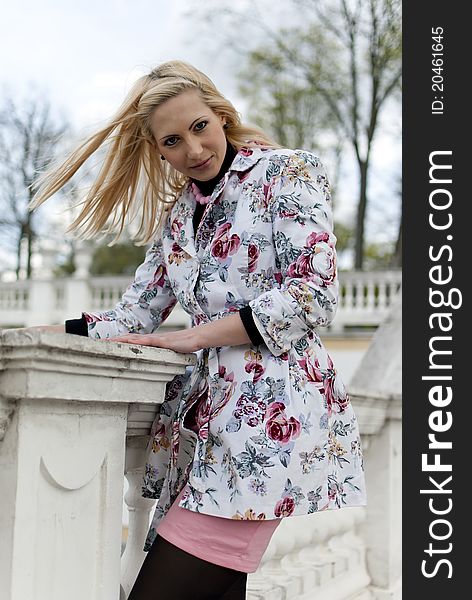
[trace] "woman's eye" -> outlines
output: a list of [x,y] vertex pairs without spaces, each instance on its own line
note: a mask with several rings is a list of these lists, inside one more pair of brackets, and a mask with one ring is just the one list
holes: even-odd
[[206,127],[207,123],[207,121],[201,121],[195,125],[195,130],[200,131]]
[[177,138],[175,137],[171,137],[166,139],[164,144],[167,146],[172,146],[176,144],[177,142]]

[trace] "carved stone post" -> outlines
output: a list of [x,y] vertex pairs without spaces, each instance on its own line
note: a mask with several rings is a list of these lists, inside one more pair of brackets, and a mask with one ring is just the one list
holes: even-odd
[[[402,489],[401,469],[402,447],[402,330],[401,325],[402,301],[401,293],[392,307],[388,317],[377,330],[368,349],[350,383],[349,391],[355,406],[365,450],[365,460],[367,487],[367,518],[359,529],[367,544],[367,567],[372,580],[370,590],[375,600],[396,600],[401,597]],[[368,439],[369,447],[364,445]]]
[[0,332],[0,471],[0,568],[1,596],[7,600],[114,600],[120,597],[120,575],[123,478],[125,463],[125,442],[130,401],[153,406],[163,401],[166,382],[182,371],[194,358],[163,350],[91,340],[77,336],[31,331],[11,330]]

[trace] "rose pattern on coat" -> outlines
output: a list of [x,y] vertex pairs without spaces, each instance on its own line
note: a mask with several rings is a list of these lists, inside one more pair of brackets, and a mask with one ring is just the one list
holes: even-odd
[[250,273],[254,272],[257,266],[257,263],[260,253],[259,249],[255,244],[251,243],[248,246],[248,255],[249,261],[248,266],[248,270]]
[[279,402],[274,402],[268,408],[265,415],[266,423],[265,427],[267,435],[270,439],[284,444],[299,437],[301,428],[300,423],[293,417],[287,418],[285,412],[285,406]]
[[217,228],[214,239],[211,245],[211,252],[213,256],[220,259],[224,259],[236,253],[241,243],[239,236],[234,234],[229,237],[228,233],[231,229],[231,224],[227,223]]
[[328,369],[324,372],[323,385],[324,392],[327,402],[329,415],[331,416],[331,412],[341,413],[345,411],[350,402],[349,396],[347,394],[343,383],[338,376],[333,364],[331,357],[328,354]]
[[315,357],[307,357],[297,361],[302,368],[305,374],[307,379],[312,382],[318,384],[322,384],[323,380],[323,375],[321,371],[319,362],[315,355]]
[[[156,528],[178,494],[184,488],[180,507],[220,517],[249,520],[283,518],[367,503],[358,423],[346,391],[317,332],[336,316],[338,285],[329,183],[319,158],[308,151],[251,147],[241,149],[209,201],[195,235],[192,224],[196,201],[189,185],[185,187],[168,214],[160,236],[151,246],[133,281],[114,310],[99,313],[85,313],[90,337],[105,338],[129,332],[149,333],[158,329],[178,301],[195,325],[219,319],[249,305],[264,343],[260,345],[221,346],[197,351],[197,363],[169,383],[151,431],[143,485],[143,497],[158,499],[145,547],[148,551],[156,535]],[[195,406],[196,432],[184,426],[184,419]]]
[[[327,233],[318,234],[312,233],[306,238],[306,246],[298,256],[295,262],[290,264],[287,272],[290,277],[297,277],[316,278],[317,283],[322,287],[326,287],[332,284],[336,273],[336,264],[333,243]],[[325,273],[323,277],[316,275],[321,272]],[[321,244],[325,245],[324,250],[321,250]]]
[[295,507],[295,502],[293,498],[289,497],[285,497],[277,502],[274,511],[274,515],[278,518],[287,517],[293,514]]
[[[262,398],[259,392],[261,388],[257,382],[253,381],[251,382],[244,382],[247,384],[241,386],[242,393],[236,401],[236,407],[233,413],[234,421],[229,421],[239,430],[241,426],[241,420],[250,427],[255,427],[262,423],[266,411],[267,405],[266,401]],[[228,423],[227,430],[231,427]]]
[[186,260],[186,257],[189,255],[176,243],[175,242],[172,246],[172,252],[169,256],[169,262],[170,264],[174,263],[179,264]]
[[253,383],[258,382],[261,378],[264,372],[264,367],[262,363],[262,354],[258,351],[248,350],[244,355],[244,360],[246,361],[245,370],[248,373],[253,373]]

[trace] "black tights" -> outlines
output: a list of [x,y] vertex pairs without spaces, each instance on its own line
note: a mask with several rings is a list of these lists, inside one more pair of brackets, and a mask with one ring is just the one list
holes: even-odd
[[247,573],[234,570],[211,563],[198,558],[176,547],[158,535],[147,555],[130,594],[127,600],[156,600],[165,598],[167,600],[244,600],[246,596]]

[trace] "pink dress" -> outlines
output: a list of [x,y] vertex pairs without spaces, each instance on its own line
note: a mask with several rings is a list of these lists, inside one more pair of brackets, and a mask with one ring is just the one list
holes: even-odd
[[[282,519],[260,520],[235,520],[194,512],[180,507],[179,502],[185,490],[185,485],[158,527],[157,534],[179,548],[203,560],[238,571],[249,573],[256,571],[273,534]],[[186,425],[198,433],[198,404],[203,403],[203,397],[186,418]]]
[[264,520],[235,520],[198,513],[177,506],[186,487],[184,487],[166,515],[158,526],[157,534],[181,549],[199,558],[212,563],[239,571],[249,573],[256,571],[263,555],[275,530],[280,523],[280,519]]

